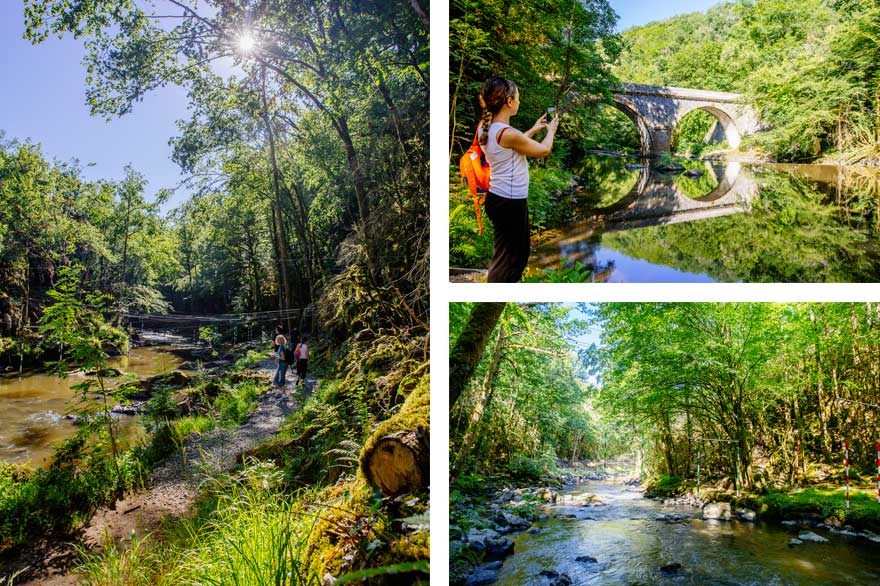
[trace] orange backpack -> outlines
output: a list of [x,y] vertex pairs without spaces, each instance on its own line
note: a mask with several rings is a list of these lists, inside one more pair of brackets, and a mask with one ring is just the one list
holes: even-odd
[[478,140],[479,125],[472,144],[460,160],[460,171],[463,181],[470,191],[472,195],[480,235],[483,231],[481,215],[481,207],[489,190],[490,166],[482,150]]

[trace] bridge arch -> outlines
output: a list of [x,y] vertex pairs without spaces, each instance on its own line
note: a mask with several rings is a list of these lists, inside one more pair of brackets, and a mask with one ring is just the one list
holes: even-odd
[[708,113],[714,117],[723,130],[724,135],[731,148],[738,148],[741,143],[742,138],[734,119],[728,112],[718,106],[694,104],[683,108],[676,114],[676,126],[689,114],[695,111],[703,111]]
[[742,103],[741,95],[705,90],[636,84],[623,84],[621,89],[612,92],[615,106],[636,123],[642,143],[642,154],[651,156],[670,151],[673,129],[687,113],[697,109],[706,111],[718,120],[731,147],[738,148],[744,136],[761,130],[755,114],[748,105]]
[[630,119],[635,126],[639,135],[642,155],[647,155],[651,154],[652,135],[646,120],[640,113],[638,109],[634,104],[622,97],[615,95],[613,104],[616,109],[620,111]]

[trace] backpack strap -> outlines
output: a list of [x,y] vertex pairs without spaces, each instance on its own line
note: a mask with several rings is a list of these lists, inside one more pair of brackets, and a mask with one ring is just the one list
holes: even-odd
[[500,130],[496,136],[496,142],[500,148],[500,141],[505,131],[509,129],[510,128],[509,126]]

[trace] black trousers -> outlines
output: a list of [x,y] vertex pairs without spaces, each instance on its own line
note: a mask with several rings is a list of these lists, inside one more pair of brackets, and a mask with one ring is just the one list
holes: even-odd
[[514,283],[519,281],[527,265],[530,252],[530,226],[527,199],[512,199],[499,196],[489,192],[485,204],[486,213],[492,222],[494,230],[493,257],[489,266],[488,283]]
[[300,383],[304,382],[306,376],[308,365],[308,359],[298,359],[296,366],[297,375],[298,375]]

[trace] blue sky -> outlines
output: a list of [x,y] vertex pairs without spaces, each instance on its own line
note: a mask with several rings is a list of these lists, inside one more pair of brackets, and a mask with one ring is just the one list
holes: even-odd
[[[171,149],[167,141],[176,134],[175,120],[188,117],[185,90],[170,86],[151,92],[129,115],[109,121],[91,116],[85,103],[84,71],[81,63],[85,52],[80,41],[52,38],[35,47],[23,39],[23,8],[18,0],[0,1],[0,76],[4,87],[0,94],[0,131],[5,131],[5,140],[15,139],[40,143],[46,156],[61,161],[80,160],[86,179],[121,179],[125,165],[130,164],[147,178],[149,197],[161,188],[174,188],[183,178],[179,169],[170,159]],[[680,14],[706,10],[718,0],[682,0],[661,2],[642,0],[609,0],[620,17],[619,30]],[[180,191],[165,206],[166,210],[182,202],[187,193]]]
[[697,12],[704,12],[709,8],[720,3],[720,0],[608,0],[611,6],[619,16],[618,30],[622,31],[633,26],[641,25],[671,17],[676,15]]
[[[0,75],[4,88],[0,95],[0,130],[5,131],[5,140],[15,139],[40,143],[47,158],[65,161],[79,158],[86,179],[121,179],[127,164],[144,174],[149,183],[147,189],[150,200],[159,188],[174,188],[183,178],[177,165],[170,160],[171,150],[167,140],[176,134],[175,120],[187,117],[185,90],[175,87],[166,87],[150,93],[129,115],[106,122],[103,118],[91,117],[85,102],[85,73],[81,64],[85,51],[81,43],[68,36],[61,40],[54,37],[35,47],[23,38],[23,8],[17,0],[4,0],[0,5]],[[182,202],[182,192],[173,198],[171,205]]]

